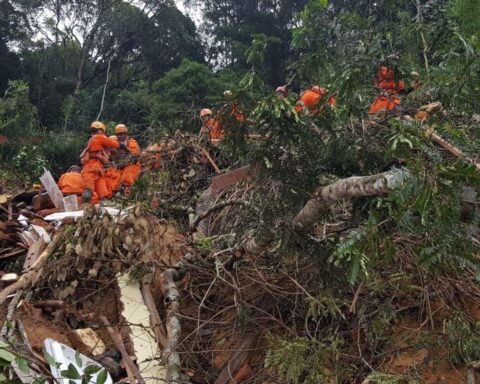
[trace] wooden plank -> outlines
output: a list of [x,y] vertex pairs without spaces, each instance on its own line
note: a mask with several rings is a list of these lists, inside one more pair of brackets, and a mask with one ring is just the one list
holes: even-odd
[[166,347],[167,343],[166,335],[162,328],[161,320],[155,304],[151,289],[150,284],[143,282],[142,285],[142,294],[144,302],[150,314],[150,324],[151,328],[153,328],[157,342],[162,349]]
[[40,181],[41,181],[44,187],[54,204],[56,208],[64,208],[63,196],[58,186],[50,172],[44,168],[44,174],[40,177]]
[[46,245],[43,238],[41,237],[29,248],[23,267],[23,272],[27,272],[29,270],[40,254],[44,249]]
[[65,212],[69,212],[78,211],[79,209],[77,196],[75,195],[68,195],[63,198],[65,210]]
[[64,212],[64,210],[59,208],[49,208],[51,209],[46,209],[38,211],[37,214],[41,217],[45,217],[51,214],[55,213]]
[[40,193],[33,197],[32,204],[33,204],[33,208],[36,212],[37,211],[44,209],[54,208],[54,204],[51,199],[47,192],[41,192]]
[[38,239],[38,236],[36,239],[33,235],[33,234],[27,231],[23,231],[25,232],[20,233],[20,237],[22,241],[27,247],[31,247]]
[[210,185],[210,189],[214,192],[218,192],[241,181],[246,180],[250,175],[250,166],[245,166],[218,176],[213,177]]

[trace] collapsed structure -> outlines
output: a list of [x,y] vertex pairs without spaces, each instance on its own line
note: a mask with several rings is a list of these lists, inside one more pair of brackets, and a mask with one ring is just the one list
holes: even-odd
[[[179,133],[168,139],[168,152],[163,153],[160,167],[157,151],[163,146],[152,147],[151,171],[144,175],[142,188],[132,190],[132,201],[115,209],[96,206],[84,211],[42,207],[47,204],[38,191],[24,192],[3,200],[0,206],[0,266],[9,269],[1,278],[0,309],[2,322],[0,358],[10,359],[13,368],[3,373],[29,384],[40,378],[53,380],[51,354],[45,354],[45,340],[54,340],[96,361],[112,381],[222,384],[300,382],[414,383],[415,374],[423,383],[459,383],[475,379],[475,365],[453,364],[445,344],[454,349],[455,340],[445,329],[453,330],[461,321],[456,322],[456,310],[480,321],[478,302],[480,291],[468,266],[461,277],[451,274],[429,274],[418,268],[408,249],[420,241],[421,234],[396,234],[395,241],[399,251],[391,256],[396,261],[370,273],[375,277],[350,286],[343,283],[338,267],[321,256],[297,257],[319,245],[328,247],[337,237],[348,236],[355,226],[353,198],[384,195],[402,188],[412,175],[407,169],[398,168],[370,176],[339,179],[319,188],[293,217],[285,218],[274,228],[254,229],[253,222],[260,220],[270,198],[279,188],[277,181],[261,178],[258,166],[246,166],[218,175],[212,163],[201,154],[195,138]],[[72,369],[67,364],[61,372],[66,379],[80,379],[90,373],[80,364]],[[313,243],[294,240],[306,235]]]

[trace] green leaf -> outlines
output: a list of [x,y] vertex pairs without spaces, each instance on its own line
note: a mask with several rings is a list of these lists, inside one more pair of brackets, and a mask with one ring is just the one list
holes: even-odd
[[107,381],[108,375],[107,371],[104,368],[100,373],[97,378],[96,384],[103,384]]
[[0,349],[0,359],[4,360],[8,362],[13,362],[15,359],[15,355],[14,355],[10,352],[4,349]]
[[77,366],[82,367],[82,361],[80,357],[80,352],[77,350],[75,353],[75,361],[77,365]]
[[81,379],[81,375],[80,375],[75,367],[72,363],[70,363],[67,370],[62,370],[61,373],[62,377],[65,378],[75,380]]
[[84,370],[84,373],[87,375],[93,375],[100,371],[102,368],[100,366],[94,365],[89,365],[91,366],[87,366]]
[[15,360],[21,372],[28,374],[30,373],[28,362],[26,359],[20,357],[16,357]]
[[43,354],[49,365],[53,366],[57,368],[59,368],[61,364],[61,363],[56,362],[50,354],[45,350],[43,350]]

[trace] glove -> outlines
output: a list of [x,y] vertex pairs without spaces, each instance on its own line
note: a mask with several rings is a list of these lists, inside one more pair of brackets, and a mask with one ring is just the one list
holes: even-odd
[[125,143],[120,143],[120,147],[119,148],[127,152],[130,152],[129,148],[127,147]]

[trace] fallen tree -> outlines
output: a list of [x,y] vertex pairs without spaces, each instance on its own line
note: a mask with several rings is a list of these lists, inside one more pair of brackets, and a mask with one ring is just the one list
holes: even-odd
[[300,232],[304,232],[309,230],[319,218],[326,214],[334,203],[347,198],[352,198],[366,196],[379,196],[387,193],[401,186],[410,174],[407,170],[400,169],[390,171],[370,176],[355,176],[348,178],[339,180],[330,185],[318,188],[311,198],[297,215],[292,219],[292,224],[295,229]]

